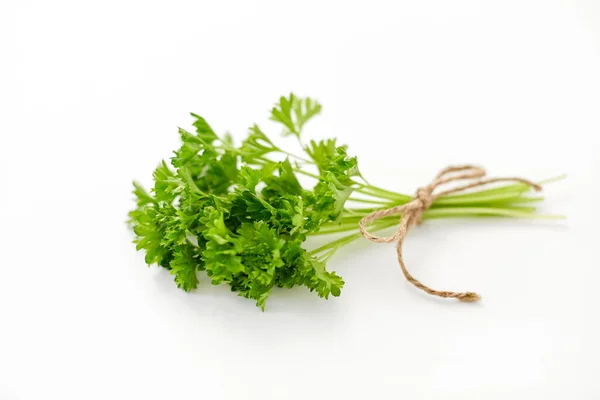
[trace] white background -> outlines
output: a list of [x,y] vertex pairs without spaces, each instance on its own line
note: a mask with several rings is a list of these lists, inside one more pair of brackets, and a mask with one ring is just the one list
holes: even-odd
[[[600,5],[595,1],[319,1],[4,1],[0,4],[0,388],[0,399],[322,399],[326,398],[429,399],[599,399],[598,232],[600,97]],[[406,283],[397,265],[393,247],[361,241],[332,258],[330,266],[347,281],[341,297],[325,302],[302,288],[274,292],[263,314],[252,303],[202,279],[198,292],[187,294],[177,289],[167,271],[145,267],[142,253],[136,253],[125,220],[132,203],[131,180],[149,183],[152,169],[178,145],[177,126],[190,127],[189,111],[201,114],[220,132],[230,131],[239,139],[254,121],[266,125],[269,109],[279,96],[290,91],[318,98],[324,105],[324,114],[307,129],[310,138],[338,137],[358,157],[364,174],[375,184],[410,194],[448,164],[471,162],[486,166],[493,176],[519,175],[537,180],[567,172],[567,180],[548,186],[542,212],[567,214],[566,221],[478,220],[431,221],[412,231],[405,244],[406,261],[413,274],[437,289],[475,290],[484,296],[480,305],[432,299]]]

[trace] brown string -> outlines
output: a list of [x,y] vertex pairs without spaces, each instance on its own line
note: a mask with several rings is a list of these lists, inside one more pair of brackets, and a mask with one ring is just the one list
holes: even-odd
[[[425,285],[411,275],[406,268],[402,256],[402,247],[403,241],[410,228],[415,224],[421,224],[423,212],[429,208],[435,200],[443,196],[496,182],[512,181],[520,182],[532,187],[537,191],[542,190],[541,186],[528,180],[514,177],[506,178],[500,178],[482,179],[486,174],[485,170],[475,166],[466,165],[462,166],[451,166],[446,168],[439,173],[433,182],[426,186],[418,189],[413,200],[406,204],[374,212],[361,219],[359,226],[361,234],[366,238],[377,243],[390,243],[395,242],[398,261],[407,280],[413,285],[429,294],[445,298],[455,298],[463,302],[474,302],[480,300],[480,296],[473,292],[458,292],[434,290]],[[389,216],[402,214],[399,225],[392,237],[378,237],[368,232],[366,226],[376,220]],[[447,183],[467,179],[475,179],[475,181],[434,194],[435,189]]]

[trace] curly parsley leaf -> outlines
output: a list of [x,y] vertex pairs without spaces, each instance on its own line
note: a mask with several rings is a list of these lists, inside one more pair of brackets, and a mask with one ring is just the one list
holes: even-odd
[[287,98],[282,96],[277,104],[271,109],[271,120],[281,123],[285,127],[284,135],[293,135],[299,138],[304,126],[308,121],[321,112],[322,106],[316,101],[310,98],[301,98],[296,96],[292,93]]

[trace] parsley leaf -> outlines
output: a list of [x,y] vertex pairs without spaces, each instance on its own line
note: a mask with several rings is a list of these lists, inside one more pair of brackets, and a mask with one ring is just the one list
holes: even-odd
[[316,101],[310,98],[300,98],[291,93],[288,97],[281,97],[279,103],[272,108],[271,113],[271,120],[281,123],[285,127],[284,136],[293,135],[299,138],[305,124],[312,118],[321,112],[322,106]]

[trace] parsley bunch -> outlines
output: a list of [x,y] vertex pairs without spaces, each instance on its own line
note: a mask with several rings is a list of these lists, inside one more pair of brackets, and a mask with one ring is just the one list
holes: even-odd
[[[240,145],[236,146],[229,135],[218,136],[201,116],[194,114],[194,132],[179,129],[182,144],[168,164],[163,160],[153,172],[154,186],[149,192],[134,181],[134,192],[138,205],[129,215],[138,250],[145,250],[145,260],[148,265],[156,264],[170,270],[178,287],[186,291],[197,288],[199,271],[204,271],[214,285],[226,283],[240,295],[254,300],[264,310],[266,301],[274,287],[304,286],[321,297],[339,296],[344,283],[340,276],[326,268],[326,262],[338,249],[358,238],[357,225],[361,218],[376,209],[407,203],[412,197],[370,185],[360,174],[356,157],[348,156],[346,146],[338,145],[335,138],[304,144],[300,135],[306,123],[321,112],[321,104],[309,98],[301,98],[291,94],[281,98],[271,111],[271,119],[282,125],[283,135],[297,138],[304,155],[300,157],[283,150],[274,144],[258,125],[253,125]],[[424,213],[423,218],[494,215],[520,217],[541,217],[533,213],[534,208],[515,205],[542,199],[522,196],[529,188],[523,184],[514,184],[476,192],[440,198]],[[355,231],[310,251],[304,247],[308,236]],[[376,222],[371,232],[398,224],[398,217],[387,217]],[[303,187],[298,178],[300,174],[314,179],[312,187]],[[371,204],[367,207],[352,208],[350,204]]]

